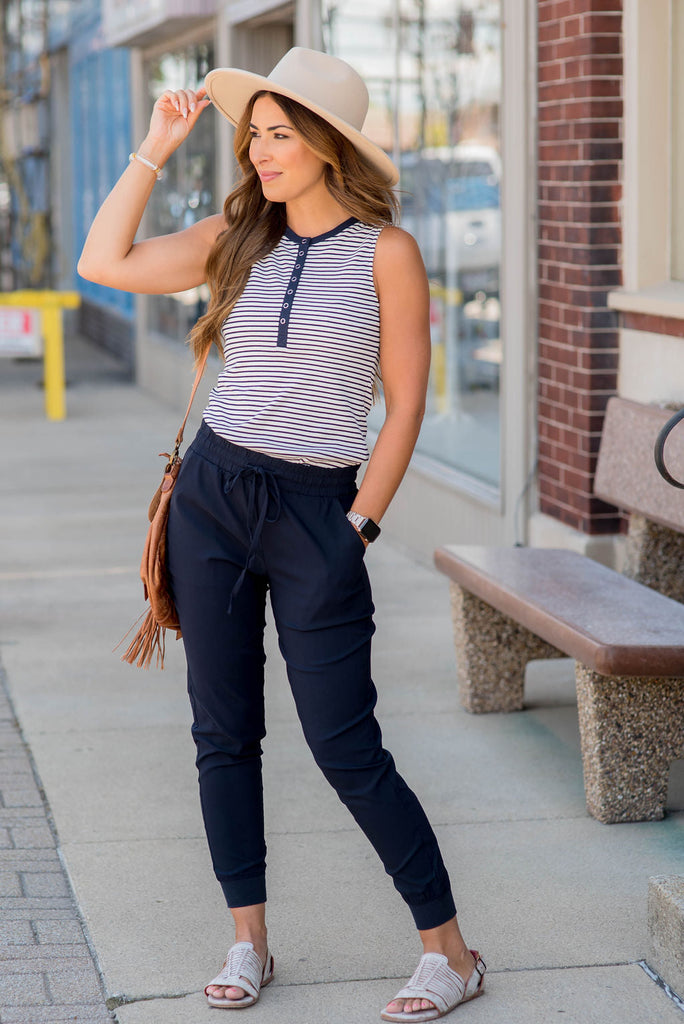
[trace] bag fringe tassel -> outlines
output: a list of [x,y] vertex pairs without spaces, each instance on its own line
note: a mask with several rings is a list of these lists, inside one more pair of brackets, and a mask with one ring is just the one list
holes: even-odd
[[144,620],[138,629],[125,652],[121,657],[121,660],[131,665],[135,663],[138,667],[149,668],[153,657],[156,657],[156,668],[164,669],[166,628],[159,625],[150,609],[146,614],[144,611],[113,650],[116,650],[126,641],[131,631],[144,615]]

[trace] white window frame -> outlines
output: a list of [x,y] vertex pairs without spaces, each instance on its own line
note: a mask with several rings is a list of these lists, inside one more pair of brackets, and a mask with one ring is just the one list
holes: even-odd
[[[673,221],[672,208],[672,0],[625,0],[623,18],[624,62],[624,158],[623,187],[623,288],[609,294],[609,305],[616,310],[660,316],[684,318],[684,282],[673,279],[671,274]],[[660,154],[660,159],[654,161],[653,154]]]

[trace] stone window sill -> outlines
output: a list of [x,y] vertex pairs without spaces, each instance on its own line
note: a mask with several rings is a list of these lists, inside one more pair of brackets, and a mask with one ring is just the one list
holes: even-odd
[[608,294],[608,307],[623,312],[640,314],[684,320],[684,282],[674,281],[669,281],[661,284],[636,291],[613,291]]

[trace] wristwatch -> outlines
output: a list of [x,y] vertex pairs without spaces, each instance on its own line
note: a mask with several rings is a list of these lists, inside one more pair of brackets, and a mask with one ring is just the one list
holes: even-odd
[[371,519],[357,512],[349,511],[346,515],[347,519],[351,522],[363,538],[370,543],[376,540],[381,531],[380,527]]

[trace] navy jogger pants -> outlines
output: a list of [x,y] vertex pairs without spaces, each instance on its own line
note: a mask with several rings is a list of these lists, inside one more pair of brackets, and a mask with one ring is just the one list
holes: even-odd
[[[266,898],[261,742],[264,737],[264,632],[266,592],[270,596],[279,642],[305,738],[319,767],[371,842],[421,930],[436,927],[456,914],[448,877],[434,833],[419,802],[398,773],[390,753],[383,748],[380,728],[374,714],[377,694],[370,672],[373,603],[364,560],[364,544],[344,514],[354,501],[356,468],[330,469],[292,463],[247,450],[220,438],[204,422],[184,459],[173,494],[168,525],[168,563],[185,646],[202,809],[214,869],[230,908],[262,903]],[[250,809],[236,818],[234,807]]]

